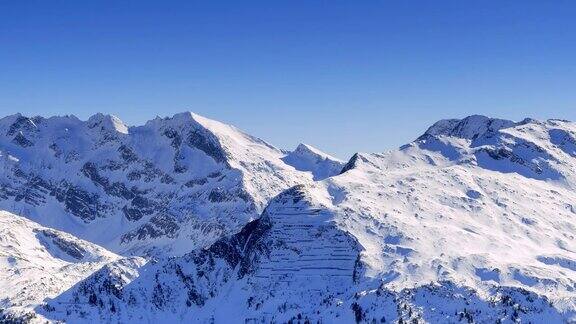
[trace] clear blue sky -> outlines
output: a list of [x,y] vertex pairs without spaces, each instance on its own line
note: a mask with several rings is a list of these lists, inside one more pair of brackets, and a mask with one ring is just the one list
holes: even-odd
[[482,114],[518,120],[527,117],[576,119],[576,1],[501,1],[400,1],[145,1],[49,1],[3,0],[0,4],[0,114],[4,115],[19,112],[29,115],[74,114],[83,119],[96,112],[115,114],[132,126],[159,115],[164,116],[187,110],[233,124],[280,147],[290,148],[302,141],[344,158],[356,151],[381,151],[401,145],[415,138],[437,119]]

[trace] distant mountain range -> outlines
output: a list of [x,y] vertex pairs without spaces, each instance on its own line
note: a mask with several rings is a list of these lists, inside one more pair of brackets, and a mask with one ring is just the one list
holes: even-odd
[[324,323],[449,323],[576,322],[576,123],[560,120],[514,122],[480,116],[438,121],[413,142],[385,153],[357,153],[345,162],[303,143],[292,152],[279,149],[232,126],[191,113],[182,113],[169,118],[156,118],[141,126],[128,127],[115,116],[98,114],[83,122],[73,116],[44,118],[15,115],[0,119],[0,323],[39,322],[169,323],[180,322],[217,323],[255,322]]

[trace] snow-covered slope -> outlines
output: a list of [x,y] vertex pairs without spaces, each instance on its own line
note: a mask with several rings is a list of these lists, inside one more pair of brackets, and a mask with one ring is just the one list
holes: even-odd
[[118,259],[118,256],[95,245],[78,239],[68,234],[55,230],[43,227],[24,218],[4,211],[0,211],[0,322],[7,321],[11,318],[34,316],[30,310],[34,307],[42,307],[45,298],[54,298],[107,263]]
[[287,154],[283,159],[283,161],[301,171],[307,171],[312,172],[315,180],[320,180],[339,174],[344,166],[345,162],[329,155],[307,144],[299,144],[295,150]]
[[[462,120],[441,121],[412,143],[399,149],[381,154],[356,154],[344,167],[341,174],[318,182],[301,184],[283,192],[270,202],[260,218],[244,226],[240,232],[217,241],[208,248],[130,269],[133,280],[117,280],[109,269],[91,276],[49,303],[50,311],[38,308],[38,312],[51,320],[130,322],[169,322],[180,321],[211,322],[249,321],[264,322],[312,321],[333,322],[415,322],[456,323],[464,321],[485,323],[506,322],[558,323],[576,321],[576,162],[575,145],[576,124],[557,120],[512,122],[472,116]],[[113,294],[102,288],[111,280],[118,283]]]
[[245,224],[259,215],[269,199],[290,186],[312,181],[312,173],[297,170],[283,161],[284,153],[270,145],[231,126],[190,113],[181,113],[169,118],[156,118],[143,126],[127,127],[117,117],[98,114],[83,122],[73,116],[44,118],[15,115],[0,119],[0,208],[25,216],[48,227],[63,230],[122,254],[162,253],[181,254],[211,243],[222,236],[236,232]]
[[539,121],[531,119],[526,119],[520,122],[514,122],[490,118],[482,116],[471,116],[461,120],[444,120],[435,124],[413,144],[425,150],[438,152],[452,162],[476,165],[483,169],[497,171],[503,173],[516,173],[525,177],[552,182],[558,182],[573,188],[576,183],[576,170],[573,165],[576,157],[576,123],[562,120]]

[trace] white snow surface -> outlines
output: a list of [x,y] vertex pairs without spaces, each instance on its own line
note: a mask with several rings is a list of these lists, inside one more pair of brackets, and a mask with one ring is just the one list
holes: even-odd
[[23,217],[4,211],[0,211],[0,309],[9,309],[18,314],[28,313],[33,308],[43,304],[46,298],[54,298],[108,263],[116,260],[120,257],[96,245],[76,238],[70,234],[43,227]]
[[283,159],[283,161],[301,171],[308,171],[312,173],[315,180],[321,180],[339,174],[344,166],[345,162],[341,160],[323,152],[318,149],[306,144],[300,143],[294,151],[288,153]]
[[[159,323],[188,322],[212,323],[247,322],[373,322],[456,323],[464,321],[484,323],[505,322],[557,323],[576,322],[576,123],[559,120],[514,122],[478,116],[438,122],[415,141],[398,149],[382,153],[358,153],[338,172],[326,177],[317,175],[309,162],[334,160],[305,146],[288,155],[229,126],[188,113],[168,119],[157,119],[140,128],[130,128],[127,133],[157,133],[165,128],[194,127],[198,123],[215,135],[223,149],[209,152],[211,164],[186,164],[188,172],[203,174],[214,171],[208,167],[224,161],[240,174],[255,202],[267,205],[259,218],[233,230],[220,232],[214,243],[175,257],[162,257],[146,264],[129,258],[116,259],[66,291],[46,301],[46,306],[33,308],[38,318],[53,321],[88,322]],[[259,196],[257,192],[272,182],[279,193],[289,180],[271,181],[288,169],[296,185],[275,195],[270,192]],[[3,150],[2,168],[6,169],[26,157],[15,150]],[[164,156],[165,145],[135,147],[141,154],[151,160],[155,153]],[[21,128],[33,128],[32,123],[23,120]],[[206,141],[194,147],[210,148]],[[209,169],[198,173],[200,165]],[[300,158],[289,162],[288,156]]]

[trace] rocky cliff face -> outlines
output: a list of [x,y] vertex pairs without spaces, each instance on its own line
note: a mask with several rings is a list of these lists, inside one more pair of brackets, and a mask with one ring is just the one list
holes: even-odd
[[196,247],[203,247],[224,235],[233,233],[250,220],[258,217],[268,200],[290,186],[311,181],[312,176],[309,172],[297,170],[281,161],[285,154],[261,140],[248,135],[233,127],[189,113],[182,113],[169,118],[157,118],[142,126],[129,128],[115,117],[98,114],[83,122],[72,116],[47,118],[29,118],[19,115],[11,116],[0,120],[0,184],[0,208],[18,213],[49,227],[64,230],[117,252],[132,254],[184,253]]

